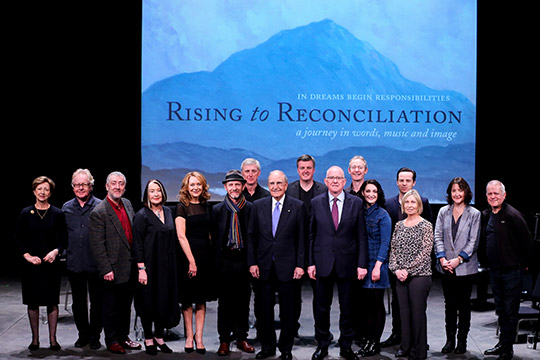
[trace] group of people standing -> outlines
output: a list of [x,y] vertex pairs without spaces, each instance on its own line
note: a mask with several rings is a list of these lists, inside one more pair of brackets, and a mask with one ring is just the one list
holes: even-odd
[[[233,340],[241,351],[254,353],[255,349],[248,341],[250,296],[253,289],[257,334],[261,347],[255,358],[262,359],[274,356],[278,348],[282,359],[291,359],[294,339],[300,325],[302,279],[308,279],[313,291],[313,309],[317,347],[311,359],[324,360],[333,336],[330,331],[330,312],[335,284],[339,301],[340,356],[348,359],[376,355],[383,346],[400,345],[396,357],[427,358],[427,303],[432,277],[431,255],[434,249],[437,270],[442,273],[447,341],[441,352],[465,353],[470,321],[470,298],[473,280],[483,253],[492,275],[492,283],[501,329],[500,343],[485,353],[505,359],[511,358],[520,291],[506,279],[518,280],[522,270],[527,268],[530,240],[527,226],[519,212],[504,202],[504,185],[496,180],[487,185],[488,210],[482,214],[471,206],[472,192],[466,181],[459,177],[451,180],[447,190],[448,205],[440,210],[433,230],[430,203],[415,190],[416,174],[411,168],[401,168],[397,173],[398,196],[386,199],[379,181],[365,179],[368,169],[366,160],[358,155],[351,159],[347,168],[353,183],[346,189],[345,173],[338,165],[327,169],[324,184],[314,180],[315,160],[310,154],[297,158],[298,180],[289,184],[287,176],[278,169],[269,173],[267,191],[258,182],[261,164],[255,159],[245,159],[240,170],[228,170],[222,182],[227,194],[222,202],[209,206],[209,186],[201,172],[189,172],[183,179],[175,212],[165,205],[167,198],[165,187],[158,179],[149,180],[143,194],[143,207],[136,214],[130,201],[123,197],[127,179],[119,172],[110,173],[106,181],[107,196],[102,202],[91,194],[95,180],[87,169],[79,169],[73,174],[72,184],[75,197],[59,209],[47,203],[55,184],[48,177],[39,177],[32,182],[36,203],[22,210],[18,224],[17,235],[25,261],[22,279],[23,303],[27,305],[32,334],[31,351],[39,348],[39,306],[48,306],[50,349],[60,350],[56,335],[61,271],[57,257],[65,251],[68,277],[72,288],[73,312],[79,335],[75,347],[100,348],[100,333],[103,328],[108,351],[124,354],[127,349],[141,349],[142,345],[128,339],[132,299],[144,330],[146,353],[173,352],[163,340],[164,330],[176,326],[183,314],[186,338],[184,351],[205,354],[203,335],[207,301],[218,300],[217,328],[220,340],[218,355],[229,355]],[[384,290],[392,287],[392,334],[385,342],[380,342],[385,323]],[[275,293],[278,297],[281,330],[278,340],[274,327]],[[353,353],[351,346],[356,339],[361,349]],[[90,295],[90,313],[87,308],[87,291]]]

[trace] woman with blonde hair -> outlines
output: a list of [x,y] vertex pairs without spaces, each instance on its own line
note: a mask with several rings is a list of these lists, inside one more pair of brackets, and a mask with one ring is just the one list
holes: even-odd
[[396,224],[391,243],[389,262],[389,270],[395,274],[397,279],[396,288],[400,311],[402,338],[400,347],[395,355],[399,357],[409,356],[410,359],[425,359],[427,355],[427,300],[431,285],[431,252],[433,248],[433,228],[431,223],[420,216],[423,210],[422,200],[418,192],[413,189],[404,194],[401,204],[403,212],[407,217]]
[[[177,205],[175,222],[177,234],[184,255],[179,266],[180,287],[179,294],[186,332],[186,338],[185,351],[189,353],[195,351],[201,354],[206,352],[203,342],[203,332],[206,308],[206,302],[209,298],[210,278],[210,273],[209,269],[212,264],[212,254],[210,240],[210,208],[207,201],[211,198],[208,192],[209,187],[205,178],[201,173],[194,171],[185,175],[179,194],[179,204]],[[193,331],[193,304],[195,304],[195,314],[196,332]]]

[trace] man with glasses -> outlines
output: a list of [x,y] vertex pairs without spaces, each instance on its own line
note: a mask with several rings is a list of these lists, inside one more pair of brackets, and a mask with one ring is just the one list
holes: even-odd
[[338,341],[340,348],[340,355],[346,359],[358,359],[357,355],[351,349],[354,333],[351,312],[351,293],[355,279],[363,280],[367,273],[368,257],[367,238],[363,202],[360,198],[343,191],[346,181],[343,170],[337,166],[332,166],[327,171],[325,181],[329,191],[314,198],[311,204],[309,262],[308,273],[311,278],[316,280],[315,299],[315,336],[319,346],[311,358],[315,360],[321,360],[328,355],[328,349],[331,339],[330,330],[330,310],[332,302],[334,282],[337,284],[340,309],[340,317],[339,321],[340,337]]
[[[97,271],[97,267],[90,249],[89,238],[89,230],[90,214],[101,201],[92,195],[94,178],[88,169],[77,169],[72,176],[72,185],[75,198],[65,203],[62,208],[65,216],[68,232],[68,239],[66,268],[72,292],[72,308],[74,319],[78,332],[78,338],[74,346],[80,348],[90,344],[91,349],[101,348],[100,339],[102,324],[101,281]],[[90,316],[88,316],[88,298],[87,293],[90,297]]]

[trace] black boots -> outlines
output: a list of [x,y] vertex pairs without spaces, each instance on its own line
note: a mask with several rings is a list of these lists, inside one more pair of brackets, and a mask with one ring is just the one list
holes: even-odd
[[453,351],[456,354],[464,354],[467,350],[466,351],[467,343],[467,334],[458,334],[457,347],[456,344],[456,338],[455,333],[447,332],[447,339],[446,343],[441,350],[444,355]]

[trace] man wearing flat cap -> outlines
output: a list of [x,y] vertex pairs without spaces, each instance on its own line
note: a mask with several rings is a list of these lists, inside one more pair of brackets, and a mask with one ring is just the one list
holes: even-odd
[[217,355],[226,356],[230,353],[230,342],[235,339],[237,348],[245,352],[254,353],[254,348],[246,341],[249,329],[249,307],[251,292],[251,282],[249,270],[247,263],[247,228],[252,204],[245,199],[243,192],[246,181],[239,170],[231,170],[226,173],[225,178],[222,182],[227,193],[224,200],[220,203],[215,205],[212,210],[212,238],[215,245],[217,266],[218,288],[218,332],[220,339],[220,345]]

